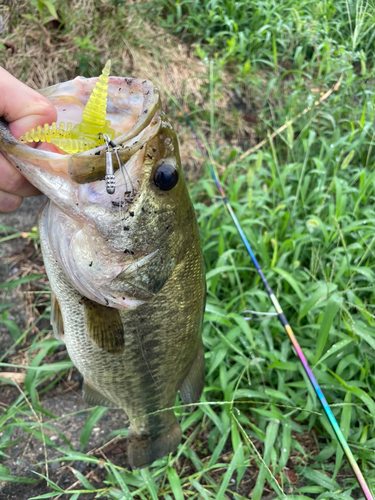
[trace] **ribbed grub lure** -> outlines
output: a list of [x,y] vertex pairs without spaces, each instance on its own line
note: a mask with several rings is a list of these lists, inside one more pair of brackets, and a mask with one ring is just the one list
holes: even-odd
[[115,132],[111,127],[110,121],[106,119],[106,114],[109,76],[111,65],[110,59],[104,67],[102,72],[94,88],[84,109],[81,122],[73,127],[71,123],[67,123],[67,126],[61,121],[58,127],[55,122],[50,126],[46,124],[31,130],[19,139],[22,143],[31,142],[45,142],[54,144],[61,150],[69,154],[90,150],[105,143],[104,134],[112,140],[115,136]]

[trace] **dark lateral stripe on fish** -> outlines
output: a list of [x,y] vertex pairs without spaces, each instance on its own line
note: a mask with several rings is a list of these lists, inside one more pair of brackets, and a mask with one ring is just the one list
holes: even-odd
[[[165,417],[162,412],[151,416],[150,414],[161,409],[160,400],[164,391],[164,384],[168,381],[159,379],[157,375],[159,371],[160,365],[163,361],[163,357],[159,351],[160,347],[160,341],[155,335],[154,330],[149,328],[147,322],[139,321],[138,314],[135,310],[124,326],[127,335],[130,334],[132,342],[126,345],[129,356],[128,361],[130,365],[134,367],[134,373],[140,391],[136,391],[132,399],[132,405],[139,407],[137,413],[144,416],[149,415],[145,419],[145,432],[154,437],[160,435],[165,429]],[[146,316],[154,314],[152,306],[147,308]],[[172,406],[174,401],[173,396],[170,406]],[[145,316],[145,310],[141,316]]]

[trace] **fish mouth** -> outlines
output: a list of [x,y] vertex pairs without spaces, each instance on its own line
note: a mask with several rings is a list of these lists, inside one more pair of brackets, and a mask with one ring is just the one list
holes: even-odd
[[[161,111],[159,92],[150,81],[123,77],[111,76],[108,81],[108,94],[106,119],[110,121],[115,133],[113,144],[118,153],[113,162],[115,171],[119,169],[119,162],[124,165],[152,138],[157,134],[161,124],[160,115]],[[85,184],[104,179],[106,174],[105,155],[109,147],[105,144],[86,151],[72,154],[65,153],[52,144],[44,143],[39,144],[37,148],[32,148],[11,138],[2,136],[7,155],[33,183],[35,175],[27,167],[31,165],[40,169],[51,175],[74,184]],[[57,128],[62,123],[66,124],[70,122],[72,126],[81,122],[84,109],[95,86],[99,79],[79,77],[72,80],[38,91],[54,105],[57,111]],[[143,161],[137,161],[128,172],[129,180],[134,184],[142,177]],[[45,192],[42,185],[38,185],[39,190]]]

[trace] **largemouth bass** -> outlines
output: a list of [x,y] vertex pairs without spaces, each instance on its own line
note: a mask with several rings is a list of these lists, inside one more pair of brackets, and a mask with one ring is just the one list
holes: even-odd
[[[108,99],[106,105],[106,117],[113,132],[111,137],[98,135],[98,145],[82,152],[67,154],[58,141],[47,141],[35,150],[11,136],[6,121],[0,120],[0,150],[48,199],[38,216],[42,252],[52,292],[51,322],[56,336],[65,342],[70,357],[84,378],[83,397],[88,404],[124,409],[130,421],[128,460],[132,467],[141,468],[175,450],[181,439],[180,426],[172,409],[178,390],[184,403],[193,403],[199,400],[204,384],[204,359],[201,331],[205,297],[204,269],[196,219],[183,176],[176,135],[160,108],[159,92],[149,81],[118,77],[107,77]],[[98,78],[78,78],[40,91],[58,110],[57,130],[65,130],[63,123],[79,124]],[[115,193],[110,195],[106,178],[109,156],[113,159]],[[30,134],[36,140],[42,140],[42,132]]]

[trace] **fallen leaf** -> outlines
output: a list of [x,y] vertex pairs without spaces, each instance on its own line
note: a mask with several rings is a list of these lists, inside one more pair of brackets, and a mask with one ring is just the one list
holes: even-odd
[[298,478],[293,469],[286,469],[286,474],[288,478],[289,482],[293,484],[298,482]]
[[0,372],[0,378],[7,379],[12,381],[18,384],[24,383],[26,375],[25,373],[7,372]]

